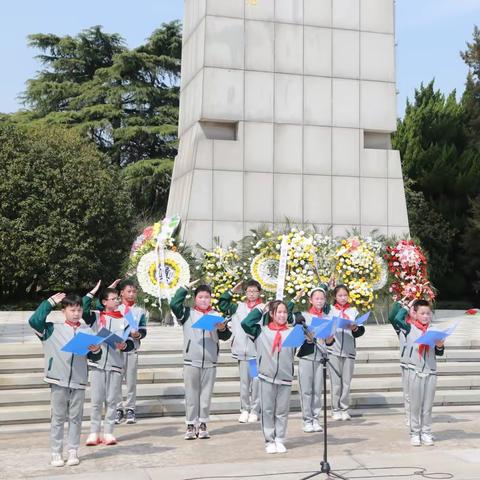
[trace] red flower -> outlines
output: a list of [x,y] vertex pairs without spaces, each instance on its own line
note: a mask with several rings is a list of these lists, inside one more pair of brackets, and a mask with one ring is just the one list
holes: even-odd
[[476,309],[470,309],[465,312],[465,313],[470,315],[474,315],[477,314],[478,310]]

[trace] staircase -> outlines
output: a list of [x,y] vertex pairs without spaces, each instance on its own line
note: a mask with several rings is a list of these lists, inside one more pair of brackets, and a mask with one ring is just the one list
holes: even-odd
[[[2,312],[0,355],[0,424],[48,422],[50,418],[48,385],[42,381],[43,359],[41,343],[23,322],[9,329],[17,332],[17,336],[5,335],[6,328],[5,312]],[[182,328],[164,327],[152,325],[140,351],[137,396],[137,416],[171,416],[184,414],[184,392],[182,372]],[[383,408],[398,407],[402,405],[402,397],[397,338],[390,325],[368,325],[366,334],[357,341],[358,352],[351,392],[351,404],[353,408]],[[435,404],[447,406],[480,405],[480,318],[460,315],[461,322],[454,335],[447,340],[445,356],[439,359],[439,375]],[[238,384],[238,371],[235,361],[230,357],[228,341],[222,344],[211,410],[213,414],[234,413],[239,411]],[[299,410],[298,385],[294,382],[291,404],[292,410]],[[439,319],[434,326],[441,328],[451,324],[453,319],[448,321]],[[87,388],[87,401],[84,416],[89,417],[89,404],[90,392]],[[57,314],[56,321],[61,321]]]

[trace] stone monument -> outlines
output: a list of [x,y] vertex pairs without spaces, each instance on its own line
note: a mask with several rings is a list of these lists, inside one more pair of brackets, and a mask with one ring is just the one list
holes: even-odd
[[391,149],[391,134],[396,128],[394,0],[185,0],[179,131],[179,151],[175,162],[167,213],[180,215],[183,223],[182,234],[185,240],[210,248],[214,237],[219,237],[224,245],[239,239],[257,225],[280,226],[288,219],[293,223],[315,226],[320,231],[330,230],[334,236],[356,227],[364,234],[374,230],[387,234],[403,234],[409,231],[399,152]]

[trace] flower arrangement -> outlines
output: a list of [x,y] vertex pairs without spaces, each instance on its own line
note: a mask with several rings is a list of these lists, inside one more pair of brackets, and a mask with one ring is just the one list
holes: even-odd
[[428,279],[427,264],[427,259],[421,248],[412,240],[401,240],[393,246],[387,246],[387,252],[385,256],[388,263],[388,268],[393,278],[393,280],[389,289],[394,301],[404,299],[408,301],[423,298],[430,301],[434,300],[436,295]]
[[[212,290],[212,306],[217,305],[221,294],[233,289],[238,282],[244,279],[247,271],[247,267],[240,262],[240,256],[237,248],[231,247],[225,249],[220,246],[216,246],[213,250],[204,252],[203,260],[198,269],[202,271],[202,275],[207,283],[209,284]],[[233,301],[235,302],[241,299],[239,294],[234,294]]]
[[336,266],[335,267],[335,274],[341,282],[349,286],[351,301],[360,310],[364,311],[373,309],[376,296],[373,291],[383,287],[386,280],[386,268],[382,259],[379,255],[382,246],[370,238],[363,238],[358,236],[354,236],[347,239],[341,240],[340,244],[335,253]]

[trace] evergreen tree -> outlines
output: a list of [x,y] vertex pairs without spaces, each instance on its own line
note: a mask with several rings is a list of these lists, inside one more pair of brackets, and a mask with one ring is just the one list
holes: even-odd
[[112,163],[122,166],[147,158],[174,158],[176,153],[179,93],[178,83],[180,72],[181,40],[180,23],[175,21],[164,25],[153,33],[143,46],[130,50],[126,47],[121,36],[117,34],[105,34],[99,26],[85,30],[75,37],[38,34],[29,36],[31,46],[43,52],[37,57],[45,67],[35,78],[28,81],[23,100],[29,110],[21,112],[14,117],[20,123],[42,123],[72,127],[89,136],[110,159]]

